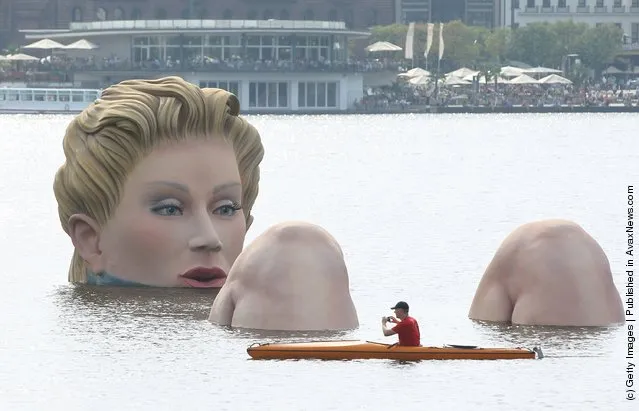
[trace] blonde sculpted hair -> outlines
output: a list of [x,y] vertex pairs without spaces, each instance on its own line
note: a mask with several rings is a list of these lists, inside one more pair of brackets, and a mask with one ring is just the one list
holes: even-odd
[[[105,89],[100,98],[76,117],[67,128],[63,141],[63,147],[66,160],[56,173],[53,186],[62,228],[69,234],[69,218],[75,214],[86,214],[102,226],[109,220],[119,203],[127,177],[136,165],[158,145],[165,142],[176,142],[193,139],[225,138],[234,148],[243,187],[242,201],[244,216],[250,224],[252,207],[257,197],[260,174],[259,165],[263,158],[264,151],[258,131],[244,119],[239,116],[239,102],[236,96],[222,89],[207,88],[201,89],[177,76],[153,80],[127,80]],[[86,282],[87,266],[75,249],[69,271],[69,282]]]

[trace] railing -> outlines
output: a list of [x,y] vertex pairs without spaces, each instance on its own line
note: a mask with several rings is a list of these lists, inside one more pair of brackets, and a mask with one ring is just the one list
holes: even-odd
[[182,20],[132,20],[110,21],[78,22],[74,22],[69,25],[71,31],[97,31],[120,30],[157,30],[161,29],[170,30],[174,29],[177,30],[183,29],[192,30],[202,29],[202,30],[225,29],[251,30],[262,29],[295,29],[346,30],[345,22],[327,21],[272,20]]
[[530,7],[526,6],[524,10],[524,13],[538,13],[539,11],[539,6]]
[[589,13],[590,11],[590,6],[578,6],[577,9],[577,13]]
[[607,13],[607,6],[602,6],[600,7],[595,7],[594,11],[596,12],[594,13]]
[[614,6],[613,9],[613,13],[625,13],[626,9],[626,7],[624,6]]
[[565,6],[567,7],[557,7],[556,11],[558,12],[556,13],[570,13],[570,6]]
[[632,44],[626,44],[622,45],[622,50],[627,51],[639,50],[639,43],[634,43]]
[[554,6],[544,7],[542,5],[541,12],[542,13],[553,13],[555,11],[555,7]]

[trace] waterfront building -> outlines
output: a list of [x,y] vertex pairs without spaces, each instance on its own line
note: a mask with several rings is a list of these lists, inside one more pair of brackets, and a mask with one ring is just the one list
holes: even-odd
[[588,24],[592,26],[603,24],[615,24],[623,30],[622,46],[623,52],[619,55],[627,57],[635,64],[639,64],[639,0],[503,0],[502,15],[503,25],[507,27],[518,27],[537,22],[553,22],[571,20],[575,22]]
[[65,66],[64,70],[72,74],[74,85],[86,89],[98,89],[129,78],[154,78],[170,75],[178,75],[197,85],[224,88],[238,95],[244,112],[336,112],[350,109],[362,98],[364,86],[362,70],[348,63],[348,41],[353,38],[367,38],[368,32],[348,30],[344,22],[280,20],[108,20],[89,22],[72,22],[66,30],[23,30],[28,42],[46,38],[65,44],[85,38],[100,48],[73,52],[81,57]]
[[455,20],[459,20],[468,25],[491,28],[500,26],[500,6],[503,0],[396,0],[398,22],[404,23],[415,22],[447,22]]
[[395,22],[396,2],[401,0],[266,0],[141,0],[130,1],[104,0],[2,0],[0,4],[0,48],[11,43],[21,44],[23,39],[19,33],[20,29],[65,29],[73,22],[124,20],[209,19],[216,20],[266,20],[270,19],[293,20],[343,21],[348,28],[361,30],[378,24],[385,25]]

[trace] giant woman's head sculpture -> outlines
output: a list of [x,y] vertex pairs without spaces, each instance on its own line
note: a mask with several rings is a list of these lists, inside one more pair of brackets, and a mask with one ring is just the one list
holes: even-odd
[[245,235],[252,222],[251,210],[258,194],[259,169],[264,153],[259,132],[239,115],[239,102],[233,94],[220,89],[202,89],[176,76],[153,80],[129,80],[107,88],[99,99],[75,118],[67,128],[63,143],[66,160],[55,175],[54,189],[61,224],[75,247],[69,271],[69,281],[75,283],[108,284],[138,284],[163,287],[221,287],[233,263],[243,248]]

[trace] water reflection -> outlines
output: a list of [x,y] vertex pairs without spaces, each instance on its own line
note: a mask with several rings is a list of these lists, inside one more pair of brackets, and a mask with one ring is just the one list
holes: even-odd
[[164,288],[91,286],[83,285],[71,285],[58,288],[53,299],[63,312],[81,313],[85,315],[100,316],[116,314],[120,316],[130,316],[172,318],[200,320],[207,319],[212,304],[219,291],[216,289]]
[[340,339],[359,339],[353,335],[354,330],[339,330],[335,331],[331,330],[305,331],[264,330],[255,329],[224,327],[217,327],[224,331],[225,336],[236,339],[251,340],[262,343],[284,342],[288,343],[293,342],[308,342],[309,340],[318,341],[326,341]]
[[518,325],[507,323],[493,323],[481,321],[473,321],[473,326],[478,334],[490,341],[494,346],[507,345],[531,348],[535,346],[541,346],[546,357],[603,357],[611,354],[605,351],[610,347],[609,341],[615,339],[622,325],[617,325],[605,327],[573,327]]

